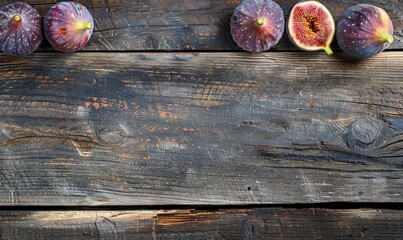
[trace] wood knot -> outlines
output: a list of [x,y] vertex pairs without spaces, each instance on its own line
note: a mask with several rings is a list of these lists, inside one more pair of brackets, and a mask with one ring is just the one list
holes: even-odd
[[350,124],[347,129],[345,136],[344,136],[347,146],[352,149],[359,149],[361,150],[369,148],[375,141],[379,135],[383,127],[384,123],[379,120],[375,119],[359,119]]
[[97,134],[99,138],[103,143],[108,144],[115,145],[120,143],[124,141],[125,140],[125,136],[123,130],[116,128],[104,128],[100,130],[99,130]]

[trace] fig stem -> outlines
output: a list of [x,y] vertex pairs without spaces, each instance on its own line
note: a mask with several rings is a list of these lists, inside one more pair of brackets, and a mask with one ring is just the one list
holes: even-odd
[[91,29],[92,27],[92,23],[90,22],[84,22],[83,25],[84,29]]
[[258,26],[262,26],[264,24],[265,20],[264,18],[260,17],[259,17],[255,20],[255,24]]
[[380,39],[381,42],[389,42],[387,43],[392,44],[394,40],[394,37],[388,33],[384,33],[382,34],[381,34],[379,39]]
[[15,15],[13,18],[15,22],[20,22],[21,20],[21,16],[19,15]]
[[324,48],[324,49],[327,55],[332,55],[333,53],[333,52],[330,47],[329,45]]

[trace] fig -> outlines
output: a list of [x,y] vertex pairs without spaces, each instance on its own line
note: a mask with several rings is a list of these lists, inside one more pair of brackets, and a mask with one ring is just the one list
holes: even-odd
[[5,6],[0,9],[0,49],[7,54],[15,56],[25,56],[36,50],[40,45],[43,38],[42,31],[41,18],[38,12],[31,6],[25,3],[17,2]]
[[277,44],[283,35],[285,25],[283,9],[278,4],[270,0],[246,0],[237,6],[231,18],[230,23],[231,33],[234,40],[238,46],[247,51],[254,53],[265,51]]
[[394,39],[393,34],[394,31],[393,24],[388,15],[383,9],[369,4],[360,4],[351,7],[346,10],[339,19],[337,25],[337,41],[342,50],[348,54],[357,58],[366,58],[371,57],[381,52],[391,45]]
[[45,16],[43,24],[45,35],[51,45],[57,50],[63,52],[76,52],[87,44],[93,32],[93,28],[94,24],[92,16],[86,7],[78,3],[72,2],[59,2],[51,7]]
[[328,9],[320,3],[316,1],[304,1],[293,6],[288,19],[287,30],[290,40],[299,48],[306,51],[311,51],[324,50],[329,55],[333,54],[330,45],[334,37],[336,29],[334,20]]

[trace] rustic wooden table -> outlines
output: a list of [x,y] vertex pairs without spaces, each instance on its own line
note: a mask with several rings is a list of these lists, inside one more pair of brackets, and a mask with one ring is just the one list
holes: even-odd
[[[64,54],[53,51],[47,43],[29,57],[21,59],[0,55],[0,239],[77,239],[88,238],[111,239],[283,239],[403,239],[403,51],[403,42],[397,39],[388,51],[365,61],[353,61],[340,51],[329,57],[322,53],[304,53],[293,47],[285,34],[279,45],[264,54],[251,54],[238,50],[229,33],[229,18],[240,0],[163,0],[91,1],[79,1],[88,7],[95,20],[95,32],[88,46],[78,53]],[[369,0],[364,2],[382,7],[388,12],[395,26],[395,35],[403,39],[403,0]],[[364,1],[322,0],[337,19],[347,7]],[[43,15],[57,1],[28,1]],[[277,0],[286,13],[296,1]],[[4,5],[13,1],[0,1]]]

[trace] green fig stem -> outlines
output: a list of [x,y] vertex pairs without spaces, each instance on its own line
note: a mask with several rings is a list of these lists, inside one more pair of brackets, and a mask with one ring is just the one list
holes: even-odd
[[93,28],[92,27],[92,23],[90,22],[84,22],[83,25],[83,27],[85,30]]
[[328,44],[324,49],[327,55],[332,55],[333,53],[333,52]]
[[379,40],[382,42],[388,42],[386,43],[392,44],[394,40],[394,37],[388,33],[384,33],[379,36]]
[[265,19],[261,17],[259,17],[255,20],[255,24],[260,27],[261,26],[265,23]]
[[20,15],[15,15],[13,18],[14,21],[16,22],[20,22],[22,18],[21,17]]

